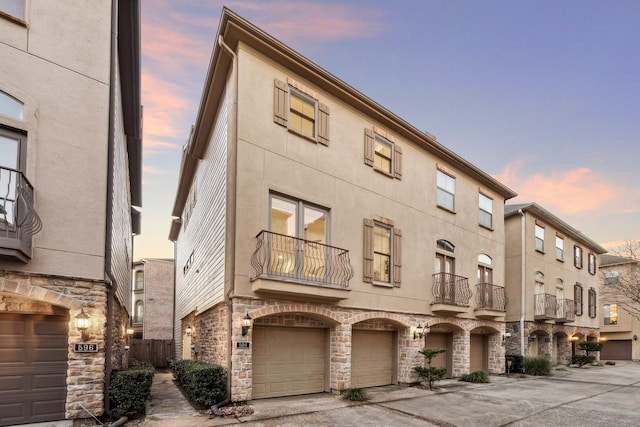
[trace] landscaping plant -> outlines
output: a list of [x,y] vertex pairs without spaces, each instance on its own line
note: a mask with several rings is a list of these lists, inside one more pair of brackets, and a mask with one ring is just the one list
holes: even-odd
[[368,397],[364,389],[360,388],[350,388],[343,391],[343,398],[344,398],[351,401],[364,401],[368,400]]
[[490,383],[490,379],[487,373],[483,371],[476,371],[468,374],[464,374],[460,379],[460,381],[463,381],[475,383]]
[[419,351],[425,358],[427,362],[427,367],[421,366],[415,366],[414,369],[423,380],[427,383],[430,390],[433,390],[433,383],[444,378],[447,372],[446,368],[432,367],[432,359],[439,354],[445,352],[447,349],[437,348],[434,349],[426,348]]
[[550,375],[551,371],[551,360],[544,357],[524,357],[524,372],[529,375],[540,376]]

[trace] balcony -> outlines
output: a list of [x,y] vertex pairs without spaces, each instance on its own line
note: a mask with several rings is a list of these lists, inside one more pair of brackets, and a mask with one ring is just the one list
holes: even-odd
[[534,297],[534,320],[539,321],[552,320],[556,318],[557,307],[556,296],[551,294],[535,294]]
[[504,287],[486,283],[476,284],[476,304],[475,315],[477,318],[494,320],[500,317],[504,317],[507,300]]
[[468,282],[468,278],[448,273],[437,273],[433,275],[433,285],[432,292],[434,299],[431,304],[431,308],[433,313],[445,315],[455,315],[460,313],[464,313],[468,311],[469,303],[472,293]]
[[561,299],[557,301],[557,306],[555,322],[558,323],[569,323],[575,321],[575,301],[568,299]]
[[32,236],[40,231],[42,227],[41,221],[34,208],[34,188],[20,171],[0,166],[0,258],[27,263],[32,256]]
[[355,273],[350,263],[348,250],[330,246],[324,244],[266,231],[261,231],[257,236],[257,246],[251,258],[251,264],[255,270],[255,275],[251,278],[254,293],[265,293],[295,297],[302,297],[307,300],[330,301],[345,299],[349,296],[349,281]]

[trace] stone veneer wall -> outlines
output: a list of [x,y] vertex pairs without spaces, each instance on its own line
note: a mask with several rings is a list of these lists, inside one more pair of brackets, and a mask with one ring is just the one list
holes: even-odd
[[[65,415],[66,419],[85,418],[89,416],[82,408],[80,404],[97,416],[104,414],[105,337],[107,290],[107,283],[100,281],[88,281],[69,278],[0,272],[0,312],[61,314],[68,313],[69,319],[68,330],[69,335],[66,410]],[[75,317],[82,310],[90,316],[89,341],[98,343],[98,353],[73,353],[73,344],[83,342],[80,331],[75,327]]]

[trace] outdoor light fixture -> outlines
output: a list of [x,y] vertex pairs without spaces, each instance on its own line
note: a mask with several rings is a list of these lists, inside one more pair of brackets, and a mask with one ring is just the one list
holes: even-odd
[[250,327],[251,327],[251,319],[247,312],[242,320],[242,336],[246,336]]
[[84,311],[81,307],[81,311],[76,317],[75,323],[78,330],[80,330],[83,341],[87,341],[89,338],[87,331],[90,325],[90,318]]
[[511,333],[509,332],[508,332],[503,335],[503,343],[508,339],[511,337]]
[[637,335],[633,335],[633,340],[636,341],[638,340],[638,336]]
[[189,327],[188,325],[185,331],[187,335],[187,336],[191,336],[192,332],[192,328],[189,324]]
[[132,336],[134,333],[134,329],[130,327],[126,329],[126,333],[128,336]]
[[430,327],[427,325],[424,326],[426,327],[422,327],[420,323],[416,328],[413,335],[414,341],[416,338],[420,338],[421,339],[424,335],[430,331]]

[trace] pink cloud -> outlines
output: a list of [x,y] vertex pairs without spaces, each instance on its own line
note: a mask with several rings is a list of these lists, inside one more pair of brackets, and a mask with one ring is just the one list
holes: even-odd
[[152,137],[164,137],[174,138],[184,136],[188,131],[181,118],[195,110],[194,102],[186,97],[178,84],[166,80],[144,68],[142,74],[142,96],[144,107],[144,119],[145,147],[162,145],[162,143]]

